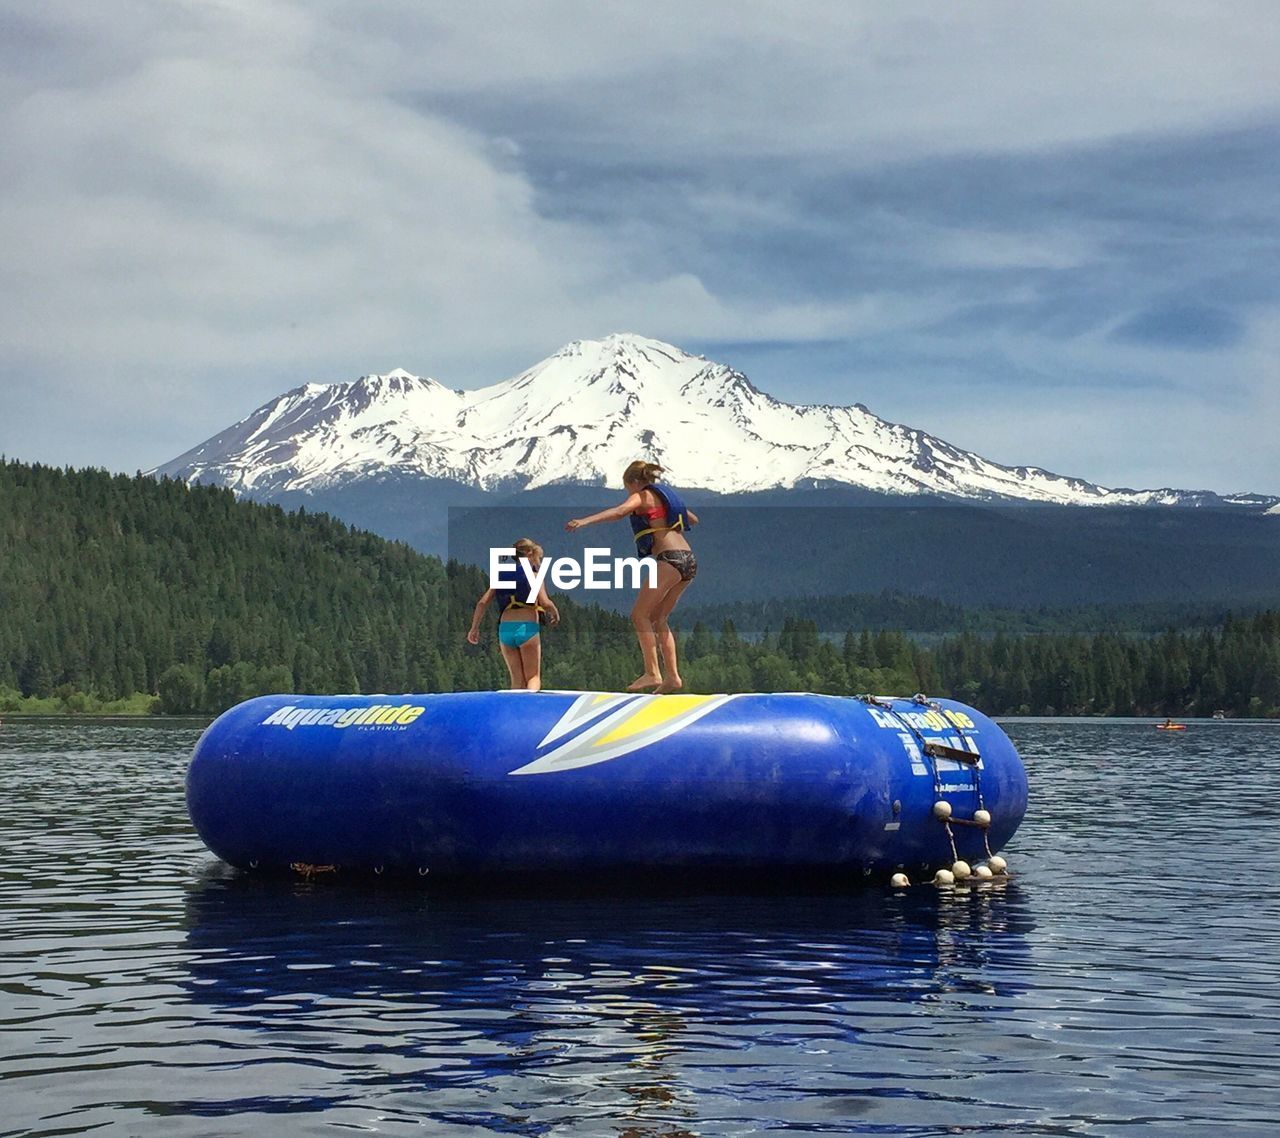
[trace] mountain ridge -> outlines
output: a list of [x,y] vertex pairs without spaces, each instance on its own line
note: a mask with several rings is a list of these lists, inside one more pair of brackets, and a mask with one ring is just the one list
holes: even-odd
[[1086,505],[1233,505],[1266,509],[1280,506],[1280,498],[1198,490],[1113,488],[1031,466],[1003,466],[924,431],[882,419],[862,404],[790,404],[759,389],[741,371],[636,334],[614,334],[602,340],[577,340],[510,379],[472,390],[451,389],[438,380],[399,368],[333,384],[307,383],[291,389],[206,441],[150,472],[192,482],[212,482],[256,496],[323,491],[388,474],[461,483],[482,491],[538,488],[548,485],[614,486],[623,467],[637,456],[661,462],[677,485],[723,493],[846,485],[892,496],[932,495],[961,500]]

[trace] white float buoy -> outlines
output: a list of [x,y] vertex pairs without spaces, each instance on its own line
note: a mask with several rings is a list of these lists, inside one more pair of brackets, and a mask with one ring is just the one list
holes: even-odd
[[980,809],[974,812],[973,821],[981,826],[988,826],[991,822],[991,816],[990,812],[984,809]]
[[1007,863],[1005,859],[997,855],[989,858],[988,865],[994,873],[1004,873],[1007,867]]
[[904,887],[909,886],[910,882],[908,876],[904,873],[899,872],[894,874],[891,879],[891,884],[896,887]]
[[946,869],[938,869],[932,882],[936,885],[950,885],[954,883],[955,879],[953,873]]
[[987,865],[979,865],[974,870],[974,876],[981,879],[991,879],[994,875],[992,869]]
[[972,873],[969,863],[963,860],[956,860],[950,870],[956,880],[963,880],[968,878]]
[[933,807],[933,813],[934,817],[940,820],[948,820],[952,814],[952,807],[950,803],[945,800],[938,800]]

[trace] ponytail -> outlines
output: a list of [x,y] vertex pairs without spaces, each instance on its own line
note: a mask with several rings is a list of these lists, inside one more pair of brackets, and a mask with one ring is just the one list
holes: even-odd
[[528,537],[518,539],[513,545],[517,557],[523,557],[535,565],[541,562],[544,552],[541,546]]
[[660,481],[665,472],[663,467],[655,463],[642,460],[636,460],[629,465],[623,475],[623,484],[639,482],[646,484],[651,484]]

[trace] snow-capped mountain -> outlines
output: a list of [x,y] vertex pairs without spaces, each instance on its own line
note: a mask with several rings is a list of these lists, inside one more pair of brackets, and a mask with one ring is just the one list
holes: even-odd
[[894,495],[936,494],[967,499],[1013,499],[1046,503],[1124,505],[1226,503],[1267,508],[1280,499],[1172,490],[1111,489],[1037,468],[1002,466],[916,429],[882,420],[862,406],[791,405],[758,390],[738,371],[653,339],[615,334],[599,341],[577,341],[511,379],[478,390],[460,391],[399,369],[346,383],[304,385],[275,398],[235,425],[152,472],[188,480],[220,484],[261,498],[289,491],[316,492],[391,474],[453,480],[482,490],[530,488],[556,483],[619,485],[624,466],[639,456],[662,462],[674,484],[728,493],[815,486],[853,486]]

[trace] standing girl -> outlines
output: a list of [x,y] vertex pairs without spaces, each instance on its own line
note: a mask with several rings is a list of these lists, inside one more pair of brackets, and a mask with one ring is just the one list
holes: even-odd
[[559,622],[559,611],[542,586],[533,602],[527,599],[532,591],[532,582],[520,559],[525,559],[536,573],[543,556],[543,549],[529,538],[522,538],[513,545],[517,558],[515,569],[516,584],[509,588],[486,590],[476,604],[470,629],[466,638],[470,644],[478,644],[480,623],[489,602],[496,602],[499,614],[498,634],[500,650],[510,675],[510,688],[517,690],[539,691],[541,687],[540,613],[545,611],[552,626]]
[[633,692],[651,687],[662,693],[676,691],[683,686],[678,667],[676,640],[667,620],[683,592],[696,575],[697,561],[683,533],[699,520],[670,485],[659,484],[664,471],[658,464],[636,460],[628,466],[622,478],[629,495],[619,506],[567,522],[566,529],[571,532],[588,525],[630,517],[640,556],[652,556],[657,563],[656,586],[645,582],[631,612],[644,662],[644,673],[626,688]]

